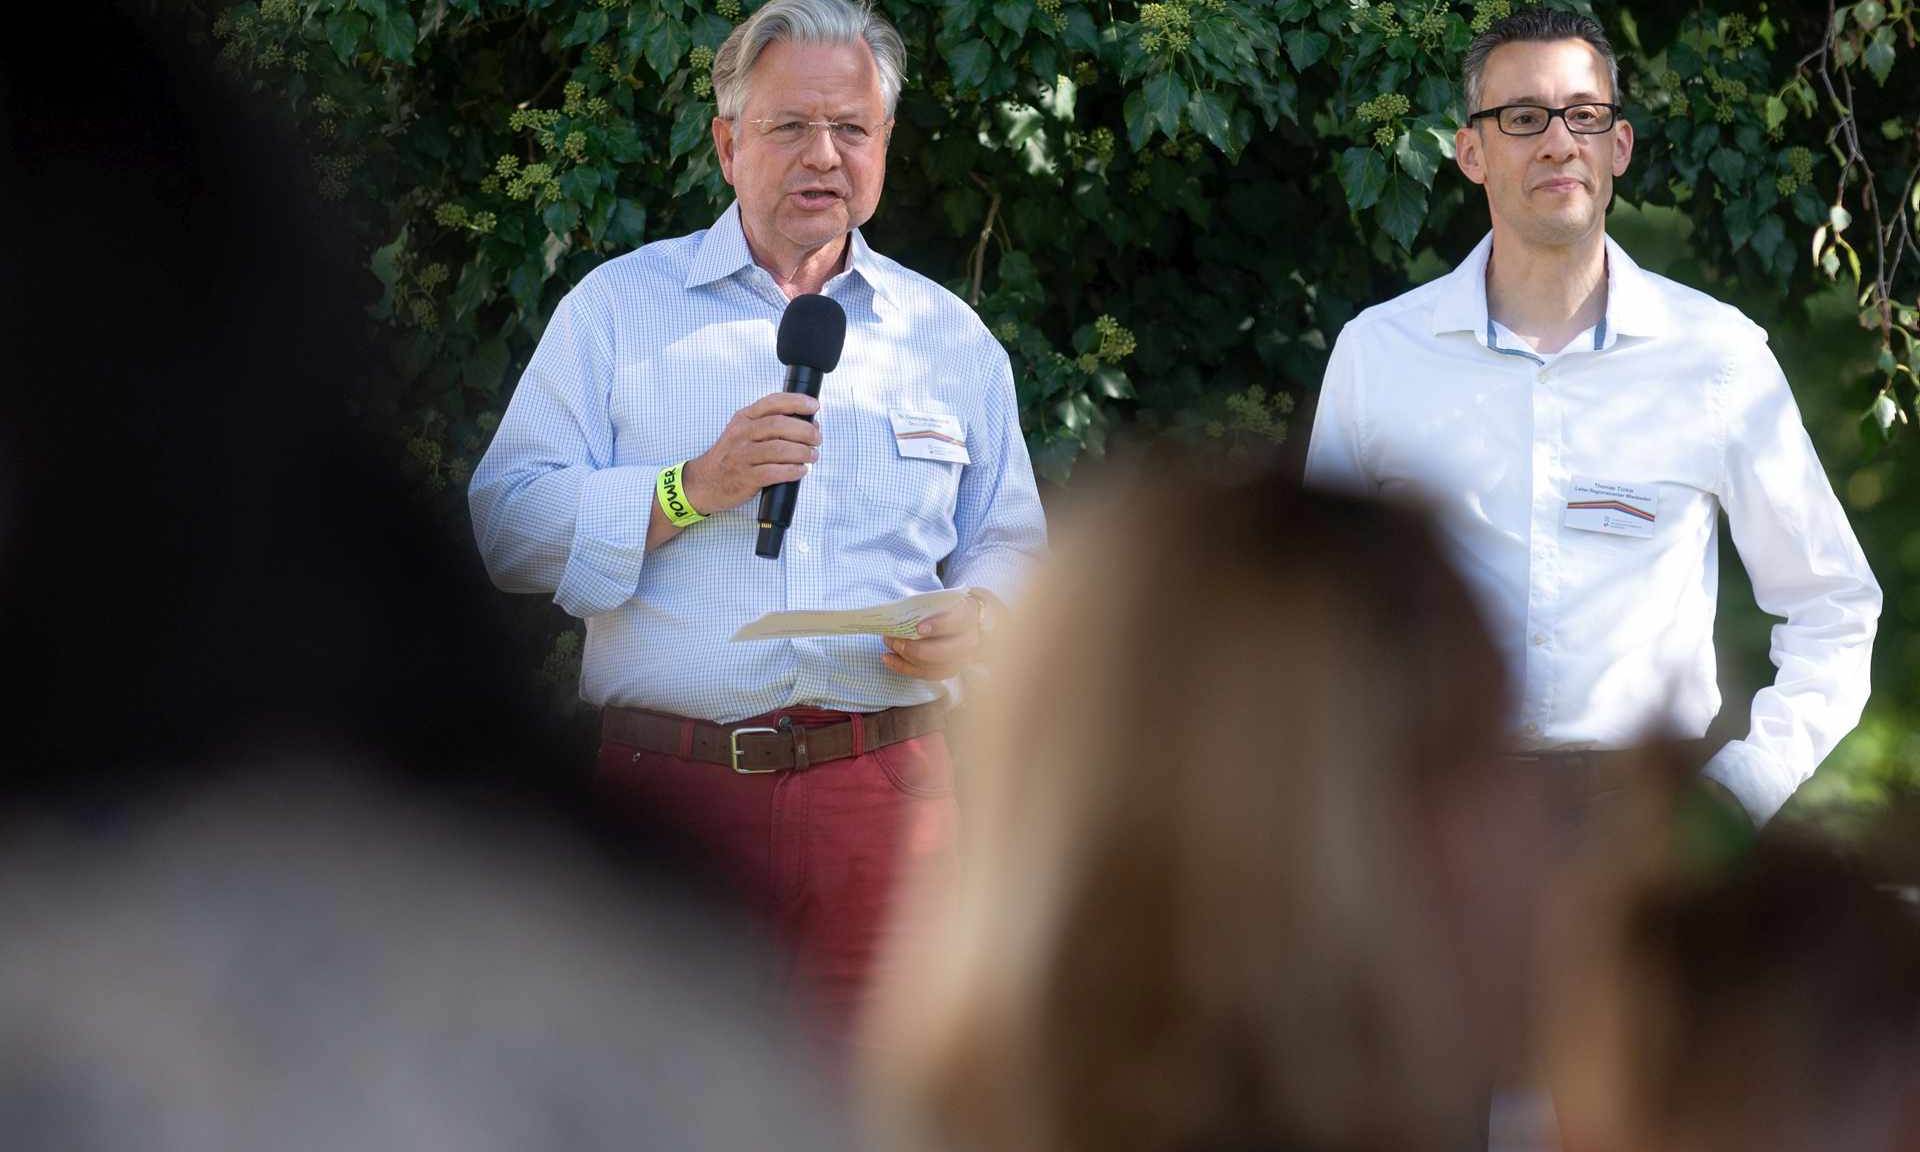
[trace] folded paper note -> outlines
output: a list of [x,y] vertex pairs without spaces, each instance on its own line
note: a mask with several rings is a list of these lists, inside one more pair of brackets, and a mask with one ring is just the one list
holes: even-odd
[[846,611],[778,611],[769,613],[739,629],[732,637],[732,641],[779,639],[862,634],[916,638],[920,621],[956,607],[967,597],[965,589],[944,589],[915,595],[886,604]]

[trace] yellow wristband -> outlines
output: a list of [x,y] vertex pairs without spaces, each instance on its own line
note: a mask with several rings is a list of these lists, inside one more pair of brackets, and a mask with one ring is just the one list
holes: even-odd
[[657,498],[660,506],[667,515],[671,524],[678,528],[686,528],[707,518],[695,509],[685,495],[683,484],[683,476],[686,460],[662,469],[657,480]]

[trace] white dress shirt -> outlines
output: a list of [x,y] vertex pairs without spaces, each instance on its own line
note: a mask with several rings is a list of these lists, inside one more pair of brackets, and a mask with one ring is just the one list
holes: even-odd
[[[882,641],[870,636],[729,643],[734,630],[768,611],[861,608],[940,588],[976,586],[1010,601],[1025,567],[1045,549],[1046,535],[1006,354],[972,309],[943,288],[872,251],[854,230],[846,269],[824,287],[848,314],[841,361],[824,379],[817,422],[824,438],[777,560],[754,556],[758,500],[712,514],[654,551],[645,545],[659,471],[709,449],[732,415],[783,384],[774,338],[788,300],[749,254],[735,204],[709,230],[652,244],[595,268],[559,305],[469,486],[474,532],[491,577],[504,590],[550,594],[558,606],[588,623],[580,695],[590,703],[638,706],[725,723],[785,707],[809,705],[864,712],[932,700],[941,686],[893,673],[882,664]],[[970,462],[908,456],[890,418],[898,413],[938,419],[960,430]]]
[[[1329,362],[1306,463],[1309,482],[1430,505],[1512,670],[1519,693],[1514,738],[1520,749],[1618,748],[1661,733],[1698,738],[1720,710],[1712,632],[1717,592],[1717,512],[1725,511],[1760,608],[1785,620],[1773,629],[1771,656],[1778,675],[1752,702],[1750,734],[1716,753],[1705,772],[1733,792],[1757,822],[1771,817],[1858,719],[1868,695],[1871,645],[1881,604],[1881,593],[1818,460],[1763,331],[1731,307],[1638,267],[1612,239],[1607,240],[1608,294],[1604,321],[1551,358],[1498,335],[1485,297],[1491,235],[1452,273],[1360,314],[1341,332]],[[1595,481],[1653,494],[1655,519],[1645,536],[1568,527],[1568,501]]]

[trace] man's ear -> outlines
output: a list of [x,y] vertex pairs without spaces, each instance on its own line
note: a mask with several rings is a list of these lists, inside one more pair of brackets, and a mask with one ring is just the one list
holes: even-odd
[[1629,165],[1632,156],[1635,138],[1631,123],[1623,119],[1616,126],[1613,137],[1612,175],[1617,178],[1624,174]]
[[712,119],[710,127],[717,156],[726,182],[732,187],[733,183],[732,169],[734,140],[734,126],[732,121],[724,117],[716,116]]
[[1455,132],[1455,163],[1465,176],[1475,184],[1484,185],[1486,180],[1484,157],[1480,151],[1481,141],[1478,130],[1470,125],[1464,125]]

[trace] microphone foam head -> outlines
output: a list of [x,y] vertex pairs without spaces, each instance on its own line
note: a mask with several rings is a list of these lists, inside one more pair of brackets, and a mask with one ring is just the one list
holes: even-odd
[[846,316],[841,306],[829,297],[818,294],[803,294],[789,301],[777,332],[777,355],[782,365],[806,365],[824,374],[833,370],[841,355],[846,329]]

